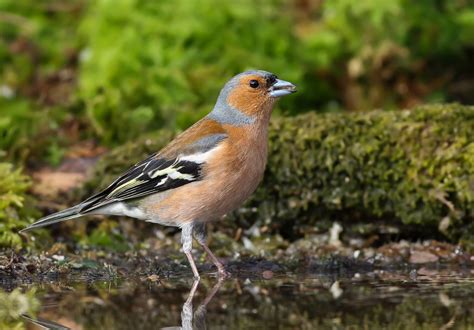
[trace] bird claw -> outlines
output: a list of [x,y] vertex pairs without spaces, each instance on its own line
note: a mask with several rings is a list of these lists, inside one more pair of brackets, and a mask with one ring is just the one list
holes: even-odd
[[231,277],[231,273],[226,271],[223,267],[222,269],[218,269],[217,276],[218,274],[219,279],[226,279]]

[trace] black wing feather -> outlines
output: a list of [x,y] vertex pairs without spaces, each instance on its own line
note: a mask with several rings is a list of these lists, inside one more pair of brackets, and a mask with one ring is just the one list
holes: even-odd
[[[176,188],[201,179],[202,164],[184,160],[174,159],[158,158],[155,154],[136,164],[104,190],[90,197],[83,202],[80,212],[87,212],[113,202],[133,199]],[[170,171],[179,177],[172,178],[166,170]],[[163,174],[156,175],[156,173],[164,170]]]

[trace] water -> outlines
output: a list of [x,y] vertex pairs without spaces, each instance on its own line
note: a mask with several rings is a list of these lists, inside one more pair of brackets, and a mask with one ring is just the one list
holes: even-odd
[[423,268],[416,271],[370,271],[365,273],[343,274],[334,273],[314,274],[275,274],[268,272],[253,278],[239,277],[220,281],[206,274],[200,282],[194,282],[188,278],[166,279],[151,278],[138,280],[106,282],[54,282],[47,284],[27,286],[36,288],[36,297],[42,302],[38,315],[44,322],[53,321],[57,329],[60,325],[74,329],[156,329],[174,327],[202,329],[416,329],[474,329],[474,269],[429,269]]

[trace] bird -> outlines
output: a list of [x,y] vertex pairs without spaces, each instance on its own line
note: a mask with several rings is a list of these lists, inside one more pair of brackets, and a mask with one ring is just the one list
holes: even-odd
[[230,276],[223,265],[207,246],[206,223],[222,218],[226,214],[238,208],[256,189],[263,177],[267,161],[269,121],[276,101],[283,96],[296,92],[296,86],[290,82],[279,79],[275,74],[261,70],[249,70],[236,75],[227,82],[221,90],[214,107],[208,114],[180,134],[161,150],[138,162],[104,189],[74,206],[42,218],[20,231],[22,232],[87,215],[108,215],[125,216],[153,223],[180,228],[182,249],[187,258],[195,279],[199,280],[200,276],[192,255],[193,238],[197,241],[217,268],[219,277]]

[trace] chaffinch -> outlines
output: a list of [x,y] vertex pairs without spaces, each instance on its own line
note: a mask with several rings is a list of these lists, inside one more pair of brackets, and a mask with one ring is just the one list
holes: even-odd
[[223,266],[206,245],[206,222],[217,219],[241,205],[255,190],[263,175],[267,159],[267,134],[270,117],[275,102],[279,97],[296,92],[294,84],[279,79],[272,73],[258,70],[244,72],[235,76],[225,84],[212,111],[205,117],[179,135],[168,145],[159,152],[136,164],[105,189],[74,206],[41,219],[21,231],[28,230],[87,215],[115,215],[126,216],[164,225],[180,227],[182,231],[181,239],[184,252],[188,259],[195,277],[199,279],[199,274],[191,253],[193,236],[206,252],[216,266],[220,275],[227,274]]

